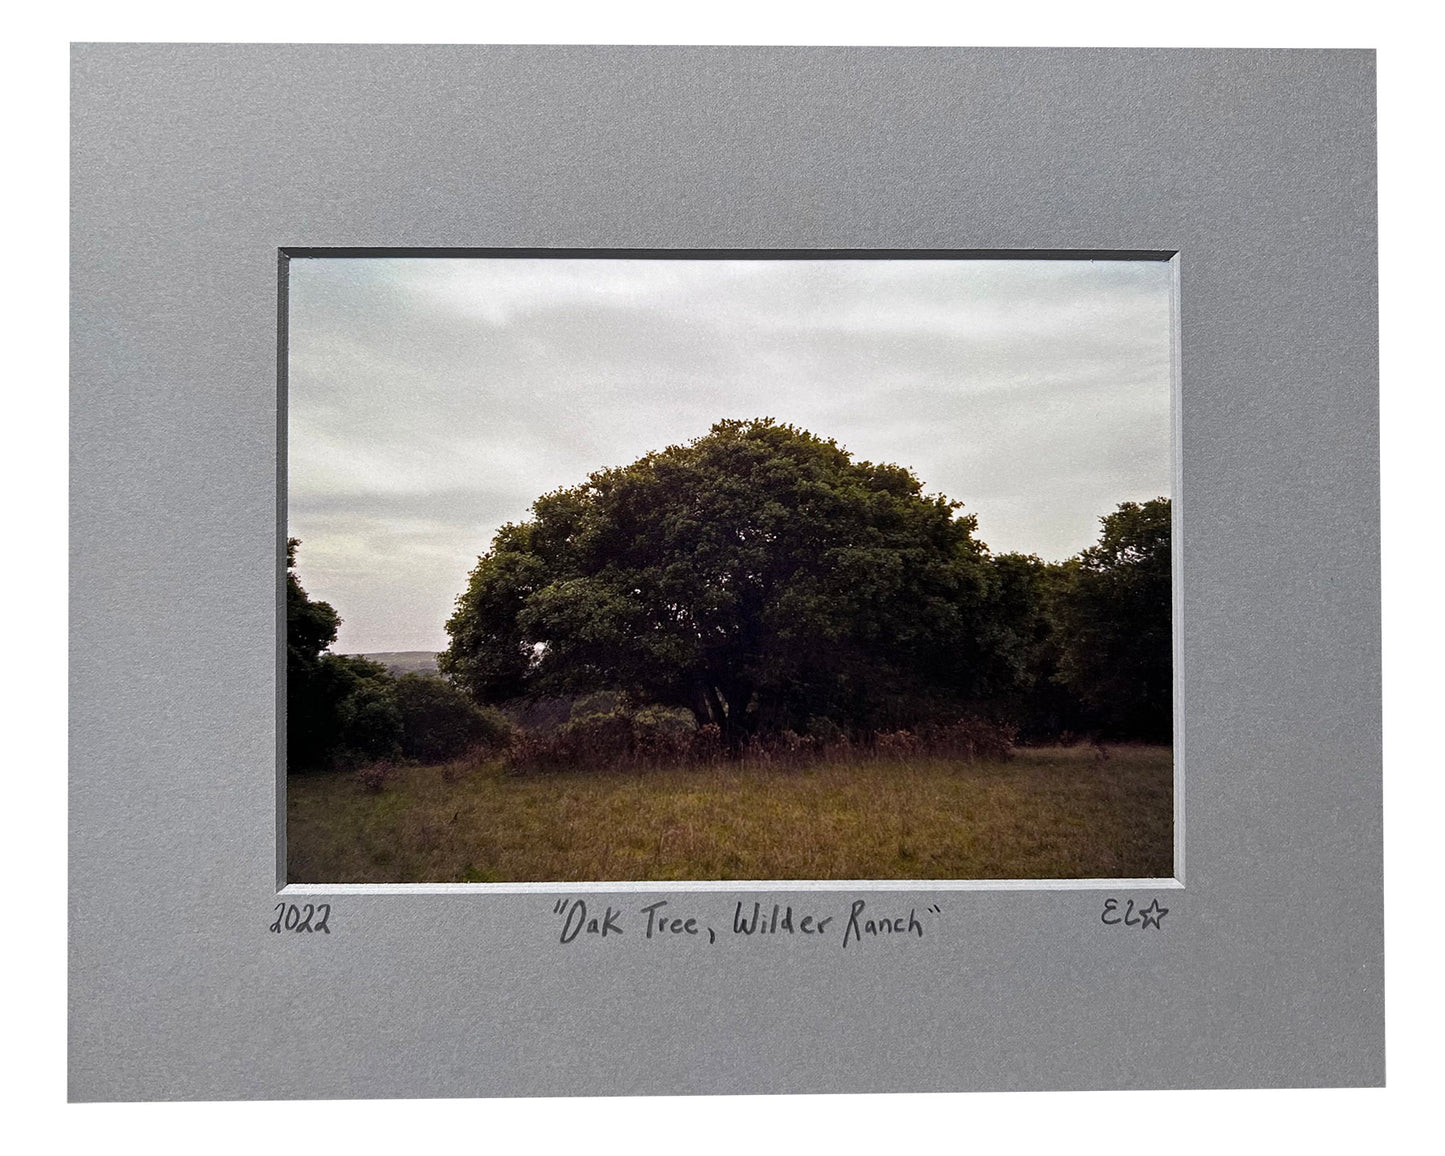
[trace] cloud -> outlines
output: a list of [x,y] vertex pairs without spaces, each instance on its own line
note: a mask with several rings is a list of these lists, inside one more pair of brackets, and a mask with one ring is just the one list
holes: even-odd
[[1098,518],[1119,503],[1170,493],[1170,269],[1160,262],[591,260],[495,259],[306,259],[290,263],[289,532],[303,539],[300,572],[311,594],[334,603],[345,620],[337,647],[349,651],[441,648],[453,600],[499,524],[524,518],[537,494],[702,433],[718,418],[772,416],[836,439],[862,458],[899,462],[979,516],[981,536],[994,548],[1066,558],[1097,538]]

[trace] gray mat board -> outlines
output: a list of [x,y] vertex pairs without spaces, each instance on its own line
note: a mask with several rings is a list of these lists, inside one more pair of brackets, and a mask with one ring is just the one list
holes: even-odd
[[[81,45],[73,52],[70,937],[70,1095],[82,1100],[1380,1084],[1383,1061],[1373,53],[1307,51],[495,48]],[[1181,252],[1181,567],[1188,874],[1184,890],[1154,892],[1172,909],[1162,934],[1122,936],[1098,924],[1098,891],[899,892],[896,902],[943,905],[945,928],[914,951],[820,952],[795,941],[706,953],[629,941],[556,946],[549,897],[523,894],[337,895],[330,937],[267,935],[275,895],[276,250],[284,245],[1130,248]],[[660,892],[722,912],[729,897]]]

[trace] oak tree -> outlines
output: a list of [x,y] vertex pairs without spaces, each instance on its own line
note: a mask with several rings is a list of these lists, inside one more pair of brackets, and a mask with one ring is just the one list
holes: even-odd
[[836,442],[770,419],[718,421],[706,435],[537,498],[530,520],[503,526],[474,570],[449,622],[450,648],[439,657],[442,672],[482,701],[616,689],[639,701],[688,707],[700,725],[713,722],[730,738],[788,727],[905,725],[927,711],[945,711],[981,692],[997,663],[988,639],[988,603],[994,580],[986,547],[975,538],[976,519],[944,496],[925,494],[919,479],[902,466],[857,460]]

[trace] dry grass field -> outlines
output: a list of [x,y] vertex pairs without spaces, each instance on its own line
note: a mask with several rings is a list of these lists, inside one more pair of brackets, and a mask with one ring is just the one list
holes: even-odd
[[785,768],[730,763],[709,767],[521,775],[504,771],[499,762],[397,767],[379,791],[351,772],[296,776],[288,784],[288,875],[291,882],[484,882],[601,880],[930,879],[1157,877],[1172,875],[1172,761],[1169,747],[1111,746],[1105,759],[1089,746],[1023,749],[1007,762],[959,763],[933,758],[816,764]]

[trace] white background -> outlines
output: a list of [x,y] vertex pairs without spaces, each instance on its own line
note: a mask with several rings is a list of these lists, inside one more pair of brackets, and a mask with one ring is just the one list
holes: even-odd
[[[289,1152],[625,1151],[1064,1151],[1072,1155],[1146,1148],[1175,1152],[1384,1152],[1439,1143],[1440,972],[1436,958],[1442,763],[1439,738],[1441,550],[1437,474],[1440,296],[1431,241],[1439,215],[1438,38],[1388,5],[1221,3],[1201,5],[1038,3],[971,11],[956,5],[731,3],[684,14],[679,4],[610,3],[537,5],[293,3],[216,7],[159,3],[32,6],[9,18],[5,61],[7,254],[4,313],[12,371],[4,381],[7,536],[4,743],[1,853],[11,889],[5,909],[4,1134],[16,1151]],[[354,1102],[193,1105],[65,1105],[65,801],[66,433],[68,40],[1373,47],[1379,50],[1382,394],[1384,507],[1388,1088],[1367,1090],[492,1101]]]

